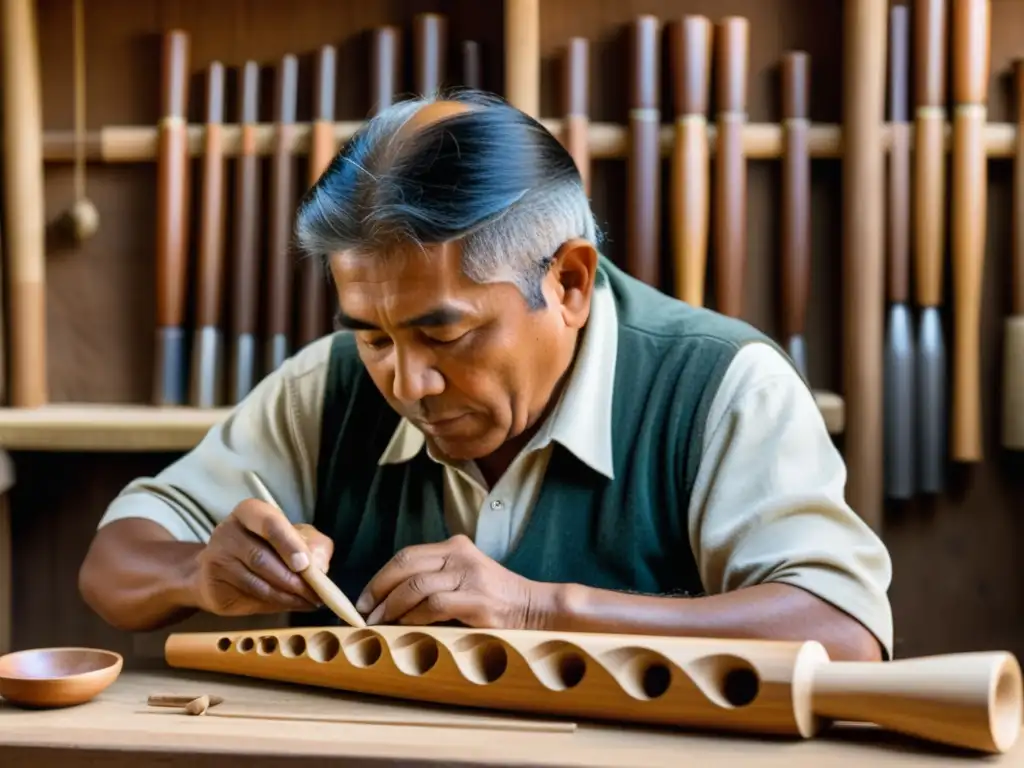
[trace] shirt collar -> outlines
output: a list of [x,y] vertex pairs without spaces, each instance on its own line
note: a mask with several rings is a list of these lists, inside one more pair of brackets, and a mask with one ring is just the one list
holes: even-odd
[[[618,336],[617,312],[612,291],[603,273],[599,272],[592,299],[590,313],[570,376],[554,408],[523,452],[542,449],[552,442],[558,442],[591,468],[610,479],[614,479],[612,441],[612,407]],[[410,460],[426,446],[425,436],[411,422],[402,418],[378,462],[382,465],[402,463]]]

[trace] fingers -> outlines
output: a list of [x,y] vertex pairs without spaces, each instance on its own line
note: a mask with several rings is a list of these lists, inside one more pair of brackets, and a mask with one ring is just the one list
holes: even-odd
[[309,549],[304,538],[282,512],[272,505],[257,499],[249,499],[240,503],[231,515],[249,532],[268,542],[284,562],[295,572],[300,572],[311,564]]
[[397,623],[404,625],[424,626],[438,623],[455,621],[466,626],[481,628],[492,628],[498,626],[494,613],[489,607],[483,594],[475,591],[449,591],[436,593],[421,602],[399,619]]
[[259,599],[276,601],[283,605],[291,603],[297,598],[307,605],[319,606],[319,599],[302,576],[290,570],[266,541],[243,528],[240,521],[233,525],[226,526],[218,538],[223,555],[222,568],[230,577],[237,588]]
[[448,559],[440,554],[431,554],[431,550],[424,552],[420,551],[420,546],[429,547],[434,545],[418,545],[401,550],[374,576],[366,586],[356,603],[357,610],[364,615],[375,610],[390,593],[401,584],[416,576],[442,571]]
[[441,594],[457,590],[462,582],[462,573],[454,571],[436,570],[417,573],[401,583],[388,593],[384,599],[373,611],[367,619],[368,625],[394,623],[421,604]]
[[252,608],[255,612],[270,613],[283,610],[296,611],[310,611],[317,605],[307,597],[277,588],[253,571],[243,567],[238,560],[231,560],[217,570],[215,578],[234,589],[240,595],[256,603]]
[[334,544],[332,540],[312,526],[305,524],[299,524],[294,527],[305,542],[311,554],[313,566],[322,572],[327,573],[333,554]]

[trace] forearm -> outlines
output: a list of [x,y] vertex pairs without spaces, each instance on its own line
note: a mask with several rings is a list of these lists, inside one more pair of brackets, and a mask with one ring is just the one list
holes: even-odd
[[723,638],[746,638],[772,640],[821,641],[833,660],[881,660],[881,649],[875,637],[855,619],[802,589],[781,583],[766,583],[723,594],[694,598],[685,598],[639,595],[592,588],[574,584],[541,586],[536,621],[540,628],[551,630]]
[[116,628],[127,631],[150,631],[184,619],[196,610],[192,586],[197,565],[196,557],[205,545],[176,541],[162,527],[146,519],[126,519],[112,523],[99,531],[88,552],[79,573],[79,588],[85,602],[105,621]]

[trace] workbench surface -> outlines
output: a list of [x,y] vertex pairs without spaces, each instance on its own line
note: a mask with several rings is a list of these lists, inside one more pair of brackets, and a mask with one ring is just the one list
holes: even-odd
[[[507,729],[508,720],[538,722],[538,718],[395,702],[325,690],[194,672],[162,671],[158,672],[125,672],[113,686],[87,705],[62,710],[28,711],[0,702],[0,764],[5,768],[74,768],[99,765],[110,768],[147,766],[205,768],[334,765],[392,765],[655,766],[828,766],[832,768],[959,765],[972,762],[970,756],[887,734],[871,727],[838,727],[815,740],[801,741],[695,734],[547,719],[540,722],[577,723],[571,733]],[[161,693],[193,695],[216,694],[225,698],[215,711],[314,716],[347,716],[443,720],[454,724],[499,719],[507,726],[502,729],[189,716],[173,709],[161,710],[146,706],[148,696]],[[1019,743],[1010,754],[981,760],[990,765],[1024,765],[1024,744]]]

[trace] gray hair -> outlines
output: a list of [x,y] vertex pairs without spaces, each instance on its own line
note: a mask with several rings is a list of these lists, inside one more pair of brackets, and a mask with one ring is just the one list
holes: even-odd
[[[301,202],[295,231],[300,249],[308,255],[323,257],[343,251],[380,255],[396,250],[458,240],[462,246],[462,268],[469,278],[480,283],[503,281],[515,284],[533,309],[544,305],[540,284],[558,248],[569,239],[582,238],[599,245],[600,232],[576,166],[567,151],[542,125],[496,97],[471,90],[400,101],[376,114],[353,136]],[[463,102],[469,109],[412,131],[403,130],[419,109],[438,100]]]

